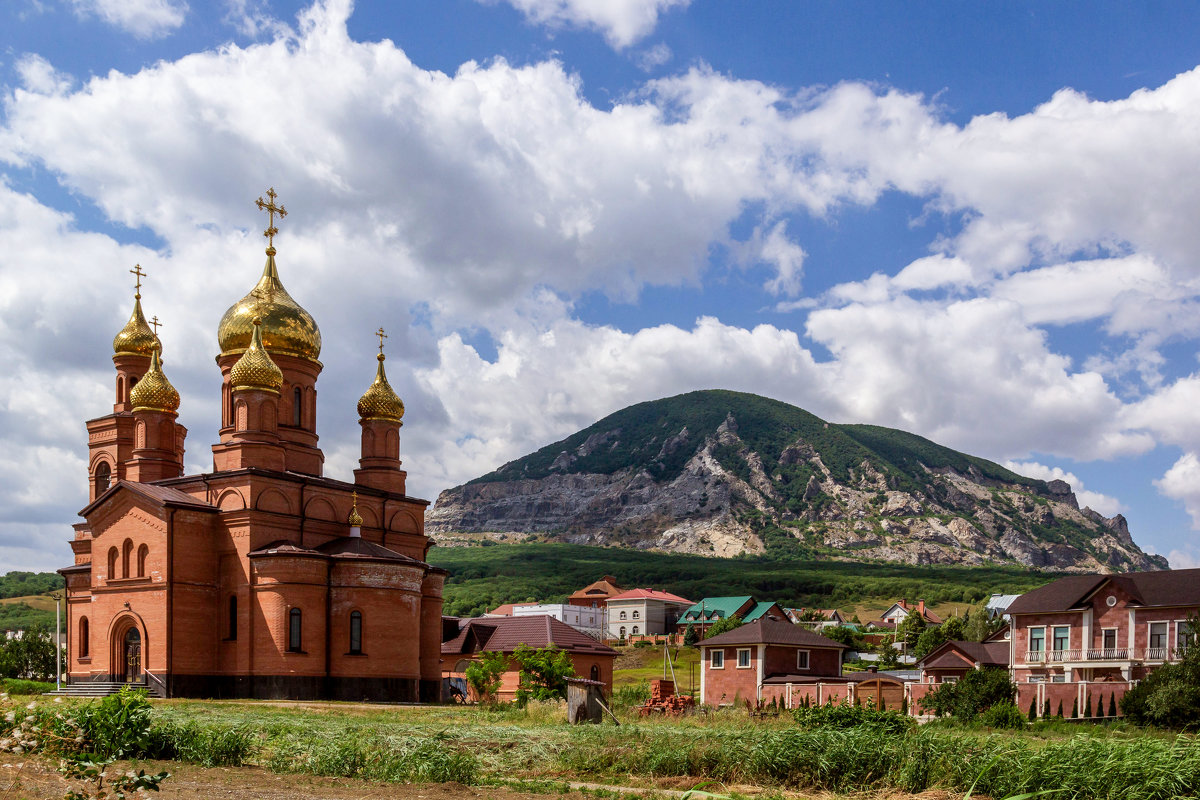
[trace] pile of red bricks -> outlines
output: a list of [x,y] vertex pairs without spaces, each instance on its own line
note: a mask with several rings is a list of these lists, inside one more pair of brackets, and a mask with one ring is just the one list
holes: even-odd
[[647,703],[639,708],[639,715],[646,716],[652,713],[662,713],[673,716],[680,715],[693,708],[695,704],[694,698],[686,695],[676,695],[674,682],[669,680],[652,680],[650,686],[650,697]]

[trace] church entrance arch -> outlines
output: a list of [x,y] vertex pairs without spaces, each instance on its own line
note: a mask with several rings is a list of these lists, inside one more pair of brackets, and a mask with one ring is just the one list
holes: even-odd
[[142,633],[134,619],[128,617],[123,624],[118,624],[114,631],[112,647],[112,662],[110,668],[110,673],[115,681],[127,683],[140,683],[144,681],[143,666],[145,659],[144,639]]

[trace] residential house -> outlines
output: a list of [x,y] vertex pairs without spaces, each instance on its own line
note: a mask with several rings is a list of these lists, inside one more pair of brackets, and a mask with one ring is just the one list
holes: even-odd
[[608,638],[621,639],[643,635],[662,635],[675,632],[677,619],[692,605],[691,601],[668,592],[642,588],[627,591],[607,599]]
[[677,629],[683,631],[689,624],[702,638],[710,626],[720,619],[736,616],[746,622],[751,622],[763,617],[774,617],[780,620],[787,620],[787,613],[775,602],[757,601],[751,596],[736,596],[734,597],[709,597],[695,603],[684,611],[676,622]]
[[567,604],[514,604],[510,616],[517,617],[546,615],[563,622],[585,633],[595,639],[602,640],[608,636],[608,610],[604,607],[596,607]]
[[512,701],[519,686],[519,665],[512,655],[521,644],[536,649],[553,646],[569,654],[576,676],[600,682],[606,694],[611,694],[614,662],[617,654],[613,649],[563,622],[547,615],[484,618],[461,621],[456,635],[441,645],[441,666],[443,679],[461,680],[469,663],[485,651],[504,653],[510,657],[508,668],[503,675],[498,694],[499,701]]
[[924,600],[919,600],[914,604],[909,604],[906,600],[901,599],[888,608],[881,616],[880,620],[872,622],[871,626],[888,630],[893,630],[905,619],[911,614],[916,614],[922,617],[928,625],[942,625],[943,620],[927,608]]
[[515,604],[511,603],[504,603],[489,611],[482,616],[487,617],[505,617],[512,616]]
[[1125,690],[1159,666],[1177,660],[1193,640],[1189,620],[1200,612],[1200,569],[1104,575],[1070,575],[1020,596],[1006,609],[1012,621],[1009,666],[1018,685],[1021,708],[1032,705],[1040,711],[1048,701],[1054,711],[1059,704],[1094,707],[1098,692],[1105,708],[1119,701]]
[[797,687],[831,681],[843,685],[847,682],[842,678],[842,653],[845,646],[798,625],[777,618],[762,617],[700,642],[701,658],[700,703],[708,705],[718,705],[744,701],[775,700],[791,708],[798,697]]
[[1005,641],[976,642],[961,640],[949,640],[930,652],[916,664],[921,672],[921,683],[928,684],[953,683],[964,677],[969,671],[991,667],[1008,668],[1009,643]]
[[834,627],[846,626],[848,622],[838,609],[824,609],[784,608],[787,618],[792,622],[819,631]]
[[618,585],[615,577],[607,575],[569,596],[567,604],[590,607],[604,608],[607,599],[623,592],[623,588]]
[[986,613],[989,620],[999,618],[1008,619],[1007,608],[1021,595],[1009,594],[1003,594],[993,593],[990,597],[985,606]]

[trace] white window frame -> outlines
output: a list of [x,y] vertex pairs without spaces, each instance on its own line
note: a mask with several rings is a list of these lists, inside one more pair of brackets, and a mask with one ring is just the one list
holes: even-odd
[[[738,669],[750,669],[753,667],[752,656],[752,648],[738,648],[736,652],[736,664]],[[743,653],[745,662],[743,665]]]
[[808,670],[812,668],[810,666],[811,662],[810,650],[797,650],[797,660],[796,665],[798,670]]
[[640,635],[638,630],[639,626],[633,626],[632,628],[631,635],[635,636]]
[[626,611],[622,610],[619,614],[619,620],[623,621],[627,619],[627,615]]
[[640,614],[638,610],[633,610],[632,613],[632,619],[636,620],[640,618]]
[[958,682],[959,678],[956,676],[942,676],[939,682],[943,684],[953,684]]
[[[1072,625],[1055,625],[1051,626],[1051,639],[1050,644],[1052,645],[1055,652],[1062,652],[1071,649],[1071,633]],[[1064,629],[1066,629],[1065,646],[1058,648],[1058,632]]]
[[[1166,620],[1155,620],[1147,622],[1147,649],[1152,650],[1169,648],[1170,644],[1170,622]],[[1153,644],[1153,625],[1165,625],[1165,632],[1163,636],[1164,645],[1160,648],[1156,648]]]
[[[1115,650],[1120,648],[1119,643],[1119,639],[1120,627],[1107,627],[1101,629],[1101,649],[1106,650],[1111,649]],[[1111,630],[1113,633],[1113,644],[1111,648],[1108,647],[1105,638],[1105,634]]]
[[720,648],[715,648],[710,651],[709,656],[709,669],[724,669],[724,650]]
[[[1030,626],[1027,630],[1027,650],[1030,652],[1046,652],[1047,641],[1046,634],[1046,625],[1040,625],[1038,626]],[[1040,650],[1035,650],[1032,646],[1033,638],[1032,633],[1037,630],[1042,631],[1041,642],[1042,646]]]
[[[1181,626],[1187,626],[1189,622],[1187,619],[1178,619],[1174,621],[1175,623],[1175,633],[1173,649],[1177,656],[1186,650],[1187,645],[1180,646],[1180,630]],[[1188,635],[1190,639],[1193,632],[1189,631]]]

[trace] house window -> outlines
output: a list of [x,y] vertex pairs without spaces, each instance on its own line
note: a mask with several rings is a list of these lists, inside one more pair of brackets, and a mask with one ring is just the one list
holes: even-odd
[[349,653],[355,655],[361,655],[362,651],[362,613],[356,610],[350,613],[350,632]]
[[955,676],[943,676],[940,680],[941,683],[946,684],[955,684],[959,679]]
[[797,650],[797,668],[801,670],[805,670],[809,669],[809,651],[805,650]]
[[1151,650],[1164,650],[1167,646],[1167,636],[1168,622],[1152,622],[1149,626],[1149,646]]
[[1064,651],[1069,649],[1069,642],[1070,626],[1055,626],[1053,629],[1053,649],[1056,651]]
[[619,619],[622,620],[626,620],[627,618],[627,614],[625,611],[621,611],[619,615]]
[[79,637],[78,654],[79,658],[85,658],[89,657],[89,625],[87,617],[81,617],[79,624]]
[[639,619],[640,615],[639,611],[635,610],[632,613],[632,619]]
[[302,611],[298,608],[292,608],[289,612],[289,625],[288,650],[292,652],[302,652]]
[[1194,642],[1194,634],[1189,622],[1180,620],[1176,622],[1176,648],[1181,653],[1187,650]]
[[1057,673],[1051,676],[1051,682],[1056,683],[1066,683],[1066,678],[1065,674]]
[[632,635],[639,635],[639,626],[633,626],[632,631]]
[[1033,627],[1029,629],[1029,651],[1039,653],[1044,652],[1045,648],[1045,627]]
[[749,668],[751,665],[751,650],[748,648],[739,648],[737,651],[737,666],[739,669],[744,668]]
[[619,638],[623,639],[626,638],[626,628],[622,625],[619,630]]
[[1117,649],[1117,629],[1113,628],[1102,630],[1102,649],[1105,651],[1112,651]]
[[228,606],[228,640],[237,640],[237,600],[236,596],[230,596]]
[[711,650],[710,659],[710,669],[723,669],[724,663],[724,651],[720,649]]

